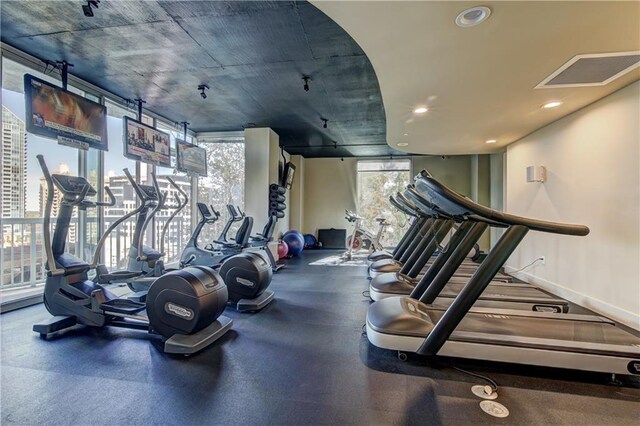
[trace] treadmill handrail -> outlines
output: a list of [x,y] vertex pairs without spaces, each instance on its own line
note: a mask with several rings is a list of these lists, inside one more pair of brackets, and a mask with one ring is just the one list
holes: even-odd
[[418,209],[431,216],[443,216],[449,218],[451,216],[440,210],[438,206],[432,203],[418,193],[414,185],[409,185],[406,189],[402,195],[414,203]]
[[524,226],[530,229],[543,232],[567,235],[585,236],[589,234],[589,228],[583,225],[559,223],[528,218],[498,211],[481,205],[451,190],[429,175],[427,171],[423,170],[416,180],[419,191],[421,186],[425,185],[430,192],[431,201],[437,205],[433,197],[441,197],[447,201],[457,205],[462,209],[467,211],[465,215],[474,214],[486,219],[499,222],[509,226],[516,225]]
[[397,209],[403,213],[416,218],[417,214],[415,212],[409,209],[396,200],[396,199],[392,194],[389,198],[390,203]]
[[419,208],[416,205],[413,201],[407,198],[407,196],[400,192],[397,192],[396,197],[397,201],[404,205],[415,212],[417,216],[425,218],[426,217],[431,217],[434,215],[427,214]]

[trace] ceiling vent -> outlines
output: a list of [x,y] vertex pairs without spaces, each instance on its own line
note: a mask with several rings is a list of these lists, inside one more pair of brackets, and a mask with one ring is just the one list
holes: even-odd
[[640,52],[619,52],[617,53],[589,54],[577,55],[567,62],[537,85],[535,88],[552,88],[575,87],[603,86],[640,66]]

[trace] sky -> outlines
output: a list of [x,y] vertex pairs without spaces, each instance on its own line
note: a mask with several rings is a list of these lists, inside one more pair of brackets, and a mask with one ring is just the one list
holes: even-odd
[[[41,153],[44,157],[50,172],[54,173],[60,169],[61,164],[67,164],[72,174],[77,174],[78,160],[78,151],[74,148],[58,145],[56,139],[43,138],[32,134],[28,134],[27,141],[27,178],[26,207],[28,211],[39,211],[39,188],[42,172],[35,156]],[[105,176],[122,175],[122,169],[127,166],[131,171],[135,170],[135,162],[124,158],[122,144],[124,128],[122,118],[107,116],[107,127],[109,152],[105,152]],[[25,105],[24,94],[2,89],[2,104],[25,122]]]

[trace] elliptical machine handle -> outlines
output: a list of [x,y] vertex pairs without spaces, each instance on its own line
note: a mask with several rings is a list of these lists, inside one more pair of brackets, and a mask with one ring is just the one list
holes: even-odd
[[53,189],[52,180],[51,175],[45,162],[44,159],[43,155],[39,154],[36,157],[43,172],[47,184],[51,183],[51,187],[49,188],[48,186],[48,189]]
[[[160,240],[160,251],[164,254],[164,243],[165,235],[168,229],[170,223],[180,211],[188,205],[189,199],[187,193],[179,186],[175,182],[170,176],[166,176],[167,181],[184,197],[184,203],[178,194],[174,194],[178,206],[176,210],[172,213],[163,226],[161,231]],[[152,176],[156,185],[157,183],[154,173]]]
[[[69,201],[69,205],[77,206],[83,203],[90,188],[90,186],[89,185],[85,185],[82,190],[79,196],[78,195],[74,201]],[[91,206],[91,204],[95,205],[95,203],[90,203],[87,205]]]
[[95,202],[96,206],[113,206],[117,203],[115,197],[109,187],[105,185],[104,189],[107,194],[109,198],[109,202]]
[[[151,172],[150,174],[152,179],[153,185],[160,199],[160,195],[161,191],[156,177],[155,172]],[[166,197],[165,198],[166,200]]]
[[123,171],[130,182],[139,199],[144,202],[147,198],[144,194],[144,193],[140,188],[135,180],[130,173],[128,169],[129,168],[124,168]]
[[180,211],[187,204],[188,204],[188,194],[178,185],[175,182],[170,176],[166,176],[167,181],[183,196],[185,200],[184,202],[184,206],[182,200],[178,198],[178,205],[182,207],[179,208]]
[[51,243],[50,224],[51,211],[53,203],[54,193],[53,181],[46,164],[42,155],[38,154],[36,157],[43,172],[47,186],[47,197],[45,207],[45,214],[43,220],[43,228],[44,246],[50,275],[55,276],[64,274],[64,270],[57,268],[55,262]]

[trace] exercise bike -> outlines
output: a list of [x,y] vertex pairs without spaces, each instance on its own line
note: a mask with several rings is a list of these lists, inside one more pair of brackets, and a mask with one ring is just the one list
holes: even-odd
[[[219,237],[215,242],[221,244],[225,244],[229,242],[227,235],[230,229],[233,224],[242,221],[246,217],[245,213],[238,207],[236,207],[230,204],[226,205],[229,217]],[[211,206],[211,212],[217,217],[214,219],[218,220],[221,214]]]
[[358,250],[364,248],[371,252],[383,250],[383,246],[380,241],[385,228],[388,224],[385,218],[377,218],[375,219],[378,224],[378,231],[374,234],[365,228],[362,223],[363,222],[363,218],[355,213],[345,209],[345,219],[351,223],[354,223],[354,229],[351,235],[346,238],[346,245],[348,249],[344,256],[349,260],[351,260],[354,250]]
[[[118,297],[102,285],[88,278],[89,272],[96,267],[104,243],[115,226],[111,226],[101,237],[97,244],[93,264],[89,264],[64,250],[74,207],[80,210],[115,205],[115,199],[108,186],[104,186],[110,202],[91,201],[87,198],[98,194],[85,178],[75,176],[50,174],[42,155],[36,156],[42,169],[47,186],[47,196],[43,229],[47,273],[43,298],[46,309],[54,316],[50,320],[33,325],[33,331],[46,338],[80,324],[95,327],[113,326],[147,331],[151,334],[160,337],[162,351],[166,353],[189,355],[207,347],[224,335],[232,327],[232,320],[221,315],[226,305],[228,294],[226,286],[221,278],[213,269],[205,267],[193,267],[168,273],[156,279],[150,287],[145,304]],[[53,238],[50,234],[50,224],[54,193],[54,184],[63,195],[60,205]],[[128,271],[112,274],[112,279],[123,279]],[[115,222],[119,224],[126,220],[126,216]]]

